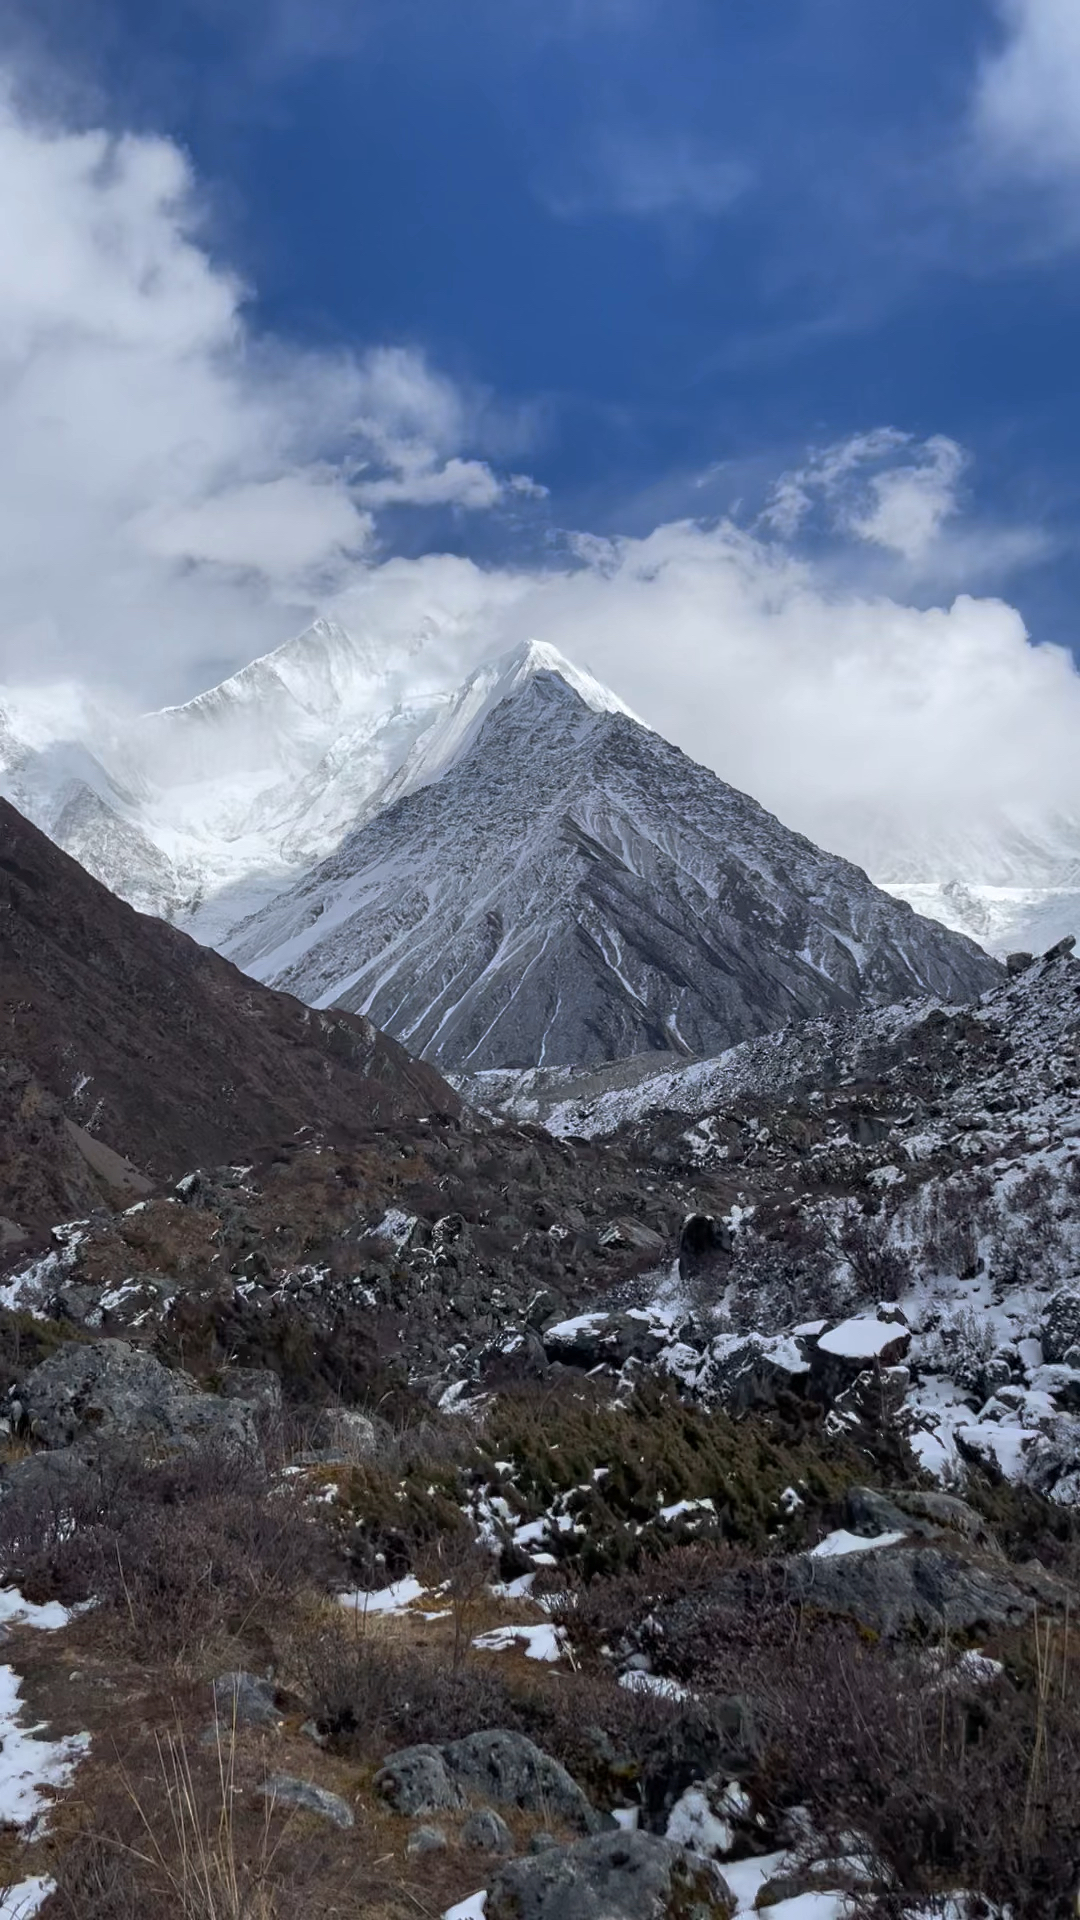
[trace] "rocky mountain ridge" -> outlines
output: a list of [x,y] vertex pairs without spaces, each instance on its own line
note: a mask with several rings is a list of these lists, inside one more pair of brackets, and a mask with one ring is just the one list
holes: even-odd
[[981,951],[877,892],[859,870],[821,851],[629,717],[585,702],[561,672],[538,669],[493,708],[471,745],[438,780],[384,808],[318,869],[243,926],[225,948],[243,968],[313,1003],[363,1009],[417,1052],[445,1068],[587,1064],[657,1048],[696,1054],[828,1007],[931,991],[960,999],[994,982],[999,970]]
[[358,1017],[315,1013],[286,996],[259,987],[218,956],[161,922],[144,917],[119,900],[5,802],[0,801],[0,1008],[4,1018],[0,1052],[0,1169],[4,1234],[10,1243],[113,1193],[129,1197],[204,1157],[225,1158],[308,1127],[355,1137],[357,1130],[430,1111],[458,1114],[461,1101],[436,1075]]

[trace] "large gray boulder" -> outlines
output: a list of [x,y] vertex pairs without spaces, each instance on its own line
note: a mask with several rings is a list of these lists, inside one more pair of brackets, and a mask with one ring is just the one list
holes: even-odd
[[201,1446],[254,1455],[259,1450],[250,1403],[202,1392],[189,1374],[167,1368],[141,1349],[119,1340],[103,1340],[91,1343],[69,1342],[32,1371],[13,1396],[9,1410],[13,1427],[48,1449],[63,1449],[85,1439],[133,1442],[170,1451]]
[[487,1920],[731,1920],[736,1902],[716,1865],[650,1833],[608,1833],[517,1860],[504,1867],[492,1881],[485,1910]]
[[440,1749],[431,1744],[420,1744],[389,1755],[374,1779],[374,1788],[393,1810],[411,1818],[460,1807],[464,1801],[461,1790],[451,1777]]
[[518,1732],[494,1729],[477,1732],[443,1746],[419,1745],[390,1754],[375,1777],[374,1787],[393,1809],[414,1818],[458,1807],[472,1801],[510,1806],[526,1812],[542,1813],[584,1833],[595,1832],[602,1821],[564,1766]]
[[564,1766],[518,1732],[485,1729],[441,1748],[448,1774],[466,1796],[544,1814],[586,1833],[595,1832],[601,1821]]
[[801,1556],[787,1563],[785,1588],[788,1598],[830,1613],[847,1616],[881,1634],[893,1636],[914,1630],[938,1634],[945,1628],[957,1633],[1014,1628],[1025,1624],[1035,1612],[1061,1608],[1065,1596],[1057,1580],[1034,1564],[1021,1568],[981,1564],[945,1547],[930,1544],[920,1547],[901,1545],[827,1557]]

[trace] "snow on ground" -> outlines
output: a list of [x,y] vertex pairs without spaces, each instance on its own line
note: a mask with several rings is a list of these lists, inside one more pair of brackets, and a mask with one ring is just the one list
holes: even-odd
[[486,1889],[472,1895],[444,1912],[441,1920],[484,1920],[487,1898]]
[[430,1620],[446,1617],[450,1609],[443,1608],[431,1611],[416,1608],[415,1603],[423,1598],[435,1598],[414,1576],[408,1576],[385,1589],[374,1591],[357,1590],[340,1593],[338,1597],[339,1604],[364,1617],[371,1615],[398,1615],[416,1613],[422,1618]]
[[906,1331],[903,1325],[870,1318],[855,1317],[846,1320],[819,1337],[817,1344],[822,1352],[849,1358],[875,1360]]
[[820,1558],[835,1557],[885,1548],[899,1543],[908,1536],[902,1531],[887,1532],[875,1537],[863,1537],[843,1529],[838,1529],[829,1534],[812,1549],[809,1557]]
[[55,1889],[55,1883],[46,1877],[30,1877],[0,1892],[0,1920],[31,1920]]
[[531,1660],[551,1663],[559,1660],[565,1647],[566,1637],[564,1630],[547,1621],[536,1625],[509,1625],[485,1632],[473,1639],[472,1646],[481,1651],[521,1650]]
[[690,1690],[678,1682],[640,1669],[632,1669],[619,1676],[619,1685],[628,1691],[654,1693],[664,1698],[681,1700],[692,1697]]
[[[89,1734],[66,1735],[54,1740],[43,1738],[43,1726],[25,1726],[20,1677],[10,1665],[0,1665],[0,1826],[21,1828],[30,1838],[42,1830],[53,1795],[68,1785],[75,1768],[89,1747]],[[0,1625],[28,1625],[43,1631],[59,1630],[68,1624],[72,1614],[54,1602],[40,1607],[23,1599],[16,1589],[0,1589]],[[0,1920],[30,1920],[53,1891],[53,1883],[46,1878],[30,1877],[0,1893]]]

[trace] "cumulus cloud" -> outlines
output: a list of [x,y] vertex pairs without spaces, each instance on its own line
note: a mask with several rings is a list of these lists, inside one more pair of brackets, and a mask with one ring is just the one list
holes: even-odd
[[1080,172],[1080,10],[1073,0],[996,0],[1005,38],[980,69],[975,100],[975,128],[992,157],[1006,166],[1042,180],[1074,183]]
[[638,539],[581,539],[575,565],[553,575],[483,571],[466,560],[435,558],[371,569],[335,610],[355,630],[394,637],[436,634],[432,672],[444,683],[482,657],[531,637],[550,642],[611,685],[645,719],[697,759],[817,840],[896,880],[948,861],[950,847],[963,840],[967,876],[1004,882],[990,843],[999,824],[1042,833],[1055,815],[1080,813],[1080,771],[1074,746],[1080,730],[1080,677],[1065,649],[1032,644],[1018,611],[999,600],[958,596],[949,605],[923,609],[887,597],[836,589],[813,563],[796,558],[778,542],[733,526],[680,523]]
[[854,436],[815,452],[805,466],[779,477],[762,518],[764,524],[789,539],[806,522],[817,501],[823,504],[829,524],[835,529],[888,550],[915,564],[926,559],[950,519],[959,511],[958,484],[966,462],[964,452],[955,441],[939,434],[919,443],[913,436],[887,427]]
[[467,456],[480,406],[411,350],[376,348],[363,355],[303,353],[252,333],[242,286],[201,241],[198,197],[187,160],[170,140],[67,130],[32,120],[0,91],[0,604],[0,673],[10,677],[63,665],[124,679],[135,661],[156,691],[170,691],[170,674],[203,649],[207,659],[237,659],[288,633],[318,598],[339,588],[372,553],[375,515],[383,505],[490,509],[506,485],[483,460]]

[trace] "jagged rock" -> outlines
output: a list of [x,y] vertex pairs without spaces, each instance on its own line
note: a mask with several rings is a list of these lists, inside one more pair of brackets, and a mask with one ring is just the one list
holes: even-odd
[[605,1365],[618,1369],[632,1359],[647,1363],[658,1358],[670,1341],[670,1329],[653,1326],[645,1316],[626,1313],[595,1312],[547,1328],[542,1335],[544,1351],[548,1360],[591,1370],[594,1366]]
[[1071,955],[1075,949],[1077,943],[1074,935],[1070,934],[1065,936],[1043,954],[1043,961],[1051,961]]
[[472,1815],[461,1828],[459,1838],[463,1846],[498,1855],[509,1855],[514,1853],[514,1842],[512,1833],[503,1818],[490,1808],[485,1808]]
[[563,1766],[523,1735],[512,1731],[486,1730],[466,1736],[440,1750],[453,1786],[465,1794],[513,1806],[523,1811],[544,1813],[586,1833],[596,1831],[601,1819]]
[[640,1221],[628,1216],[618,1216],[600,1233],[600,1246],[624,1249],[654,1257],[658,1259],[664,1254],[666,1247],[664,1236]]
[[241,1670],[220,1675],[213,1683],[213,1688],[218,1726],[222,1729],[256,1727],[281,1727],[283,1717],[276,1704],[276,1690],[272,1682]]
[[292,1805],[302,1811],[328,1820],[341,1829],[351,1829],[355,1823],[354,1814],[346,1802],[338,1795],[313,1783],[289,1775],[275,1775],[268,1779],[259,1790],[267,1798],[278,1804]]
[[706,1352],[695,1383],[698,1392],[708,1401],[714,1401],[734,1412],[744,1412],[756,1407],[775,1407],[779,1396],[804,1391],[811,1367],[797,1340],[787,1335],[768,1337],[753,1333],[743,1336],[723,1335],[714,1340]]
[[1018,951],[1008,954],[1005,958],[1005,964],[1008,975],[1012,978],[1017,977],[1028,970],[1034,964],[1035,954],[1025,951]]
[[463,1799],[460,1789],[451,1776],[440,1749],[432,1745],[418,1745],[388,1755],[374,1779],[374,1788],[396,1812],[413,1817],[460,1807]]
[[736,1903],[717,1866],[654,1834],[618,1832],[559,1847],[508,1864],[493,1880],[486,1906],[486,1920],[731,1920]]
[[982,1549],[1000,1556],[1002,1551],[993,1530],[979,1512],[960,1497],[940,1491],[905,1490],[893,1493],[892,1498],[902,1513],[932,1522],[936,1527],[948,1529],[959,1533]]
[[1064,1591],[1053,1577],[1035,1565],[1019,1568],[986,1567],[942,1546],[896,1546],[836,1556],[800,1556],[785,1565],[785,1591],[789,1599],[825,1612],[848,1616],[876,1632],[891,1636],[914,1630],[933,1633],[1007,1629],[1023,1625],[1037,1609],[1054,1611],[1064,1604]]
[[1051,1364],[1067,1364],[1067,1354],[1075,1346],[1080,1346],[1080,1282],[1060,1289],[1052,1295],[1046,1306],[1040,1324],[1039,1334],[1045,1361]]
[[86,1435],[105,1440],[125,1439],[159,1444],[167,1449],[204,1446],[254,1454],[259,1450],[249,1403],[201,1392],[190,1375],[165,1367],[149,1354],[122,1341],[105,1340],[92,1343],[69,1342],[27,1375],[10,1406],[14,1426],[48,1448],[64,1448]]

